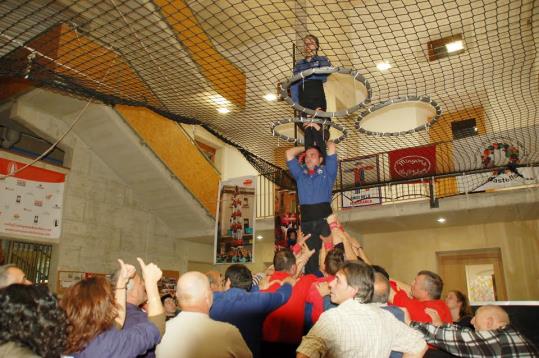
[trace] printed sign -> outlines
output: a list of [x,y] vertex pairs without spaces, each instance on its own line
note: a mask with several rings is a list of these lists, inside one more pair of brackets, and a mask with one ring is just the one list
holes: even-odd
[[381,197],[379,188],[362,189],[361,186],[374,182],[379,182],[379,172],[378,157],[375,155],[348,159],[341,161],[341,179],[344,186],[352,181],[356,189],[348,191],[342,192],[342,207],[346,208],[381,204]]
[[433,144],[429,146],[407,148],[389,152],[390,175],[392,180],[398,180],[416,178],[420,178],[435,174],[436,170],[436,148]]
[[65,174],[33,166],[27,168],[18,173],[16,172],[26,164],[0,157],[0,175],[11,175],[0,182],[0,233],[9,236],[27,236],[41,238],[58,239],[61,233],[62,211],[63,196],[65,179]]

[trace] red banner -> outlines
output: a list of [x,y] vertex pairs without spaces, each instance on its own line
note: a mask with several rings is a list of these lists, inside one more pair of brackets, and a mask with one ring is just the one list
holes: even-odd
[[407,148],[389,152],[390,175],[392,180],[397,180],[415,178],[420,178],[435,174],[436,170],[436,145],[431,145],[429,146]]

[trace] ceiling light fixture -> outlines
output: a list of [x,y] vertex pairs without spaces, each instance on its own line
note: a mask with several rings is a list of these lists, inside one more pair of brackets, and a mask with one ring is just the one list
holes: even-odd
[[224,106],[229,104],[229,102],[227,99],[220,95],[211,95],[209,97],[211,101],[218,105]]
[[464,39],[462,34],[456,34],[454,35],[448,36],[440,39],[432,40],[427,43],[428,55],[429,61],[435,61],[465,52]]
[[262,240],[263,238],[263,236],[262,235],[258,235],[255,237],[259,240]]
[[446,219],[442,217],[441,217],[437,219],[437,222],[442,224],[446,222]]
[[272,93],[269,93],[263,96],[263,98],[267,101],[275,101],[277,99],[277,95]]
[[383,61],[385,62],[381,62],[376,65],[377,69],[382,72],[386,71],[392,67],[390,63]]
[[445,44],[446,49],[448,53],[451,53],[463,50],[464,48],[463,42],[462,40],[459,40]]
[[226,114],[230,112],[231,111],[227,108],[223,107],[219,108],[218,107],[217,111],[222,114]]

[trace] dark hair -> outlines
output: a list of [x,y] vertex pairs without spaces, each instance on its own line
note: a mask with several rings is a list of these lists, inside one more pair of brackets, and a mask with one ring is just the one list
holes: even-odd
[[454,293],[457,299],[457,302],[461,303],[461,306],[459,312],[459,319],[466,316],[471,316],[473,312],[468,299],[466,295],[460,291],[458,290],[452,290],[448,292],[450,292]]
[[291,250],[287,249],[281,249],[275,253],[273,261],[273,266],[274,264],[275,271],[284,272],[289,272],[293,266],[296,262],[296,259]]
[[376,272],[382,274],[388,281],[390,278],[390,276],[388,272],[382,267],[378,265],[372,265],[372,267],[374,270]]
[[165,301],[165,300],[169,298],[174,299],[174,297],[170,294],[166,293],[168,294],[166,294],[162,296],[161,297],[161,301],[163,305]]
[[91,340],[104,331],[112,327],[114,321],[118,313],[112,287],[105,277],[97,276],[80,281],[71,287],[67,289],[61,301],[62,306],[66,312],[69,324],[69,332],[66,353],[72,353],[82,351]]
[[305,40],[309,38],[315,41],[316,46],[316,50],[320,49],[319,48],[319,39],[315,36],[311,34],[306,35],[303,39],[304,40]]
[[238,288],[243,289],[249,291],[252,285],[252,274],[250,270],[246,266],[242,264],[233,264],[228,267],[225,273],[225,281],[230,279],[231,288]]
[[67,342],[67,326],[66,315],[53,294],[49,292],[47,287],[34,285],[13,284],[0,291],[0,345],[10,342],[14,342],[29,349],[37,355],[46,358],[53,357],[57,358],[63,353]]
[[342,266],[341,270],[345,275],[348,285],[359,290],[354,298],[358,300],[362,303],[368,303],[372,301],[374,286],[374,271],[371,266],[362,261],[354,260],[356,261],[348,261]]
[[326,273],[331,275],[335,275],[345,262],[344,254],[344,250],[340,248],[336,247],[328,252],[325,258],[324,264]]
[[425,270],[421,270],[423,271],[418,272],[417,276],[421,275],[425,276],[426,280],[424,281],[424,285],[423,289],[427,292],[430,298],[435,300],[440,299],[443,288],[443,281],[441,277],[437,274],[431,271]]

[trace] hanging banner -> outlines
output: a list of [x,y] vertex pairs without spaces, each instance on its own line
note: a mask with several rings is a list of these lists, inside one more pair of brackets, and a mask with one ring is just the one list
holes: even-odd
[[[341,184],[353,182],[354,186],[360,187],[369,183],[377,182],[380,180],[378,158],[378,155],[367,156],[343,160],[340,163]],[[342,199],[342,207],[347,208],[374,205],[381,204],[380,188],[376,188],[364,189],[358,188],[353,190],[343,192],[341,197]]]
[[[58,239],[61,233],[62,208],[65,178],[65,174],[33,166],[30,166],[22,171],[0,181],[0,234],[7,236],[25,236],[37,238]],[[5,158],[0,158],[0,175],[11,175],[26,164]]]
[[535,184],[539,183],[539,167],[520,167],[518,168],[510,168],[483,173],[466,175],[457,177],[458,190],[463,193],[470,192],[478,192],[488,190],[492,190],[519,186]]
[[254,262],[255,212],[256,205],[255,201],[256,195],[256,176],[248,176],[228,180],[221,182],[216,216],[215,249],[214,263],[247,263]]
[[396,150],[389,152],[389,157],[390,175],[392,180],[398,180],[427,177],[436,173],[436,145],[428,145],[430,146],[415,147]]

